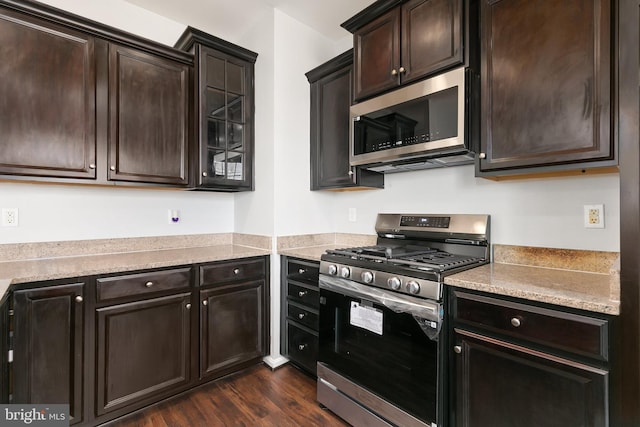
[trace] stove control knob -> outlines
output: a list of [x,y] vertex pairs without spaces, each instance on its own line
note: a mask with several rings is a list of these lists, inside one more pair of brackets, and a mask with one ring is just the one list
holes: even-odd
[[406,286],[407,291],[412,294],[418,294],[420,291],[420,287],[419,283],[413,280],[412,280],[408,282]]
[[401,284],[401,280],[397,277],[390,277],[387,282],[389,287],[394,290],[396,290],[400,289]]
[[343,266],[340,271],[340,274],[342,278],[349,278],[351,273],[351,271],[349,267],[345,267]]
[[328,266],[328,271],[329,275],[333,276],[337,275],[338,269],[336,265],[331,264],[331,265]]
[[372,283],[373,279],[374,278],[372,273],[369,271],[365,271],[361,273],[361,278],[366,284]]

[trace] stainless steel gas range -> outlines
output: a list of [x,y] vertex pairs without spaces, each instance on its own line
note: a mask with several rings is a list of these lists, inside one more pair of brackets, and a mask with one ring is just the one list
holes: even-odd
[[379,214],[376,223],[377,243],[373,246],[329,250],[320,259],[320,318],[317,396],[319,402],[354,426],[444,426],[443,394],[446,390],[443,374],[445,365],[443,324],[444,320],[443,282],[447,275],[488,263],[490,246],[490,217],[486,215]]

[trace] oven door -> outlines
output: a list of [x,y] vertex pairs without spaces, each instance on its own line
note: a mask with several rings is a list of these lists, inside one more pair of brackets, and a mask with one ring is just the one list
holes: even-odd
[[[386,402],[421,421],[418,425],[437,425],[438,412],[439,369],[439,334],[442,322],[442,311],[441,304],[368,286],[347,280],[320,274],[320,306],[319,363]],[[386,414],[376,408],[366,408],[387,420]],[[357,401],[359,393],[348,398]],[[389,420],[393,424],[404,424],[396,420]],[[359,402],[363,407],[368,405],[364,402]]]

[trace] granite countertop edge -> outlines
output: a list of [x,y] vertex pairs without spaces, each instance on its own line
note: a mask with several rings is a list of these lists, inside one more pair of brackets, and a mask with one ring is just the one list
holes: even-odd
[[546,303],[588,311],[611,315],[620,315],[620,302],[611,297],[611,276],[607,274],[556,269],[550,268],[496,263],[492,263],[446,277],[444,283],[448,286],[519,298],[532,301]]
[[220,245],[167,249],[79,256],[71,256],[0,262],[0,295],[4,296],[11,285],[60,279],[116,273],[125,273],[133,271],[237,259],[259,256],[270,255],[270,250],[262,249],[234,244],[224,244]]

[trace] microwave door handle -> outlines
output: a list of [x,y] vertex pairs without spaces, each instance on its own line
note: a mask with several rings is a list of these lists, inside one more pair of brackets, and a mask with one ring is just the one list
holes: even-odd
[[364,285],[350,280],[323,275],[319,276],[319,288],[352,297],[375,302],[384,306],[396,312],[404,313],[408,313],[421,318],[440,322],[442,309],[441,304],[407,295],[392,292]]

